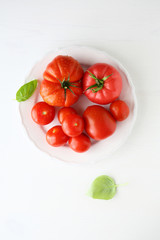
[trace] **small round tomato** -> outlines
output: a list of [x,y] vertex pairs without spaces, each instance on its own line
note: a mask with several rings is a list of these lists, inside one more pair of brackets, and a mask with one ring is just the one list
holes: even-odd
[[116,101],[112,103],[111,103],[110,107],[110,111],[114,118],[118,121],[122,121],[124,120],[128,117],[129,113],[129,108],[128,106],[125,102],[121,100],[118,100]]
[[85,134],[84,133],[80,134],[81,135],[75,137],[71,137],[69,140],[69,144],[70,148],[77,152],[79,152],[79,153],[87,151],[90,148],[91,144],[90,138]]
[[76,114],[76,110],[71,107],[64,107],[60,109],[58,113],[58,119],[60,123],[62,123],[65,117],[66,116],[70,114]]
[[48,143],[52,146],[57,147],[64,145],[68,140],[69,138],[63,131],[61,126],[57,125],[58,126],[55,126],[48,130],[48,132],[46,134],[46,139]]
[[70,137],[74,137],[79,135],[83,132],[84,128],[84,121],[82,117],[76,114],[72,114],[65,116],[65,117],[62,123],[62,128],[65,134],[69,136]]
[[101,140],[106,138],[113,134],[116,128],[116,122],[115,120],[109,112],[104,107],[96,105],[94,105],[87,107],[87,108],[84,112],[83,116],[85,123],[85,130],[87,134],[91,137],[96,140]]
[[52,106],[51,106],[44,102],[39,102],[37,103],[33,106],[33,107],[31,111],[31,114],[32,118],[34,121],[35,122],[40,125],[46,125],[48,124],[54,119],[55,115],[55,108]]

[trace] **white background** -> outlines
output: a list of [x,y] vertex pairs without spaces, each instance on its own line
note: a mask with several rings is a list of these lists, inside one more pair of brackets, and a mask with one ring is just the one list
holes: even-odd
[[[97,1],[89,0],[73,1],[43,0],[0,0],[0,77],[1,100],[0,115],[1,131],[0,149],[1,153],[0,162],[0,240],[62,240],[66,239],[73,240],[144,240],[160,240],[159,224],[160,220],[160,124],[160,78],[159,74],[160,64],[160,0],[129,0],[113,1],[101,0]],[[36,148],[29,139],[21,123],[17,102],[13,100],[17,90],[24,82],[26,76],[36,62],[51,50],[72,45],[82,45],[95,47],[106,51],[121,62],[127,69],[132,77],[136,90],[138,102],[138,117],[132,133],[124,145],[110,157],[93,165],[83,165],[65,164],[50,157]],[[128,182],[127,186],[119,187],[117,195],[110,201],[94,200],[85,195],[93,179],[102,174],[106,174],[114,178],[119,185]]]

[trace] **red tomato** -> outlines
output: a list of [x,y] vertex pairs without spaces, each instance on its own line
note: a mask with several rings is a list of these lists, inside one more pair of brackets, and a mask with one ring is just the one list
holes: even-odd
[[59,106],[59,107],[63,106],[67,107],[75,103],[78,99],[81,94],[82,94],[81,79],[83,75],[83,70],[81,66],[78,62],[78,61],[73,58],[69,56],[63,56],[59,55],[51,62],[48,65],[43,75],[44,80],[42,81],[40,89],[40,93],[44,101],[53,106]]
[[55,115],[55,110],[53,106],[51,106],[44,102],[39,102],[35,104],[31,111],[31,114],[32,118],[37,124],[42,125],[46,125],[48,124],[54,119]]
[[90,147],[91,146],[91,142],[90,139],[86,134],[82,133],[81,135],[75,137],[71,137],[69,140],[69,144],[70,148],[77,152],[79,152],[79,153],[87,151]]
[[116,101],[112,103],[111,103],[110,107],[110,111],[114,118],[118,121],[122,121],[124,120],[128,117],[129,113],[129,108],[128,106],[125,102],[121,100],[118,100]]
[[58,147],[63,145],[68,141],[69,137],[63,132],[62,127],[57,125],[58,126],[55,126],[48,130],[48,132],[46,134],[46,139],[47,141],[51,146]]
[[84,121],[82,117],[76,114],[72,114],[65,116],[65,117],[62,123],[62,128],[65,134],[71,137],[74,137],[79,135],[83,132],[84,128]]
[[58,119],[61,124],[64,119],[65,117],[66,116],[70,114],[76,114],[76,110],[74,108],[70,107],[64,107],[60,109],[58,113]]
[[122,79],[119,72],[112,66],[108,64],[102,63],[98,63],[93,65],[85,72],[83,79],[83,89],[85,92],[85,94],[89,100],[96,103],[105,105],[106,104],[113,102],[116,98],[118,98],[121,92],[122,88]]
[[87,108],[84,112],[83,116],[85,123],[85,130],[89,136],[96,140],[101,140],[106,138],[113,134],[116,128],[116,122],[115,120],[109,112],[103,107],[97,105],[93,105],[88,107]]

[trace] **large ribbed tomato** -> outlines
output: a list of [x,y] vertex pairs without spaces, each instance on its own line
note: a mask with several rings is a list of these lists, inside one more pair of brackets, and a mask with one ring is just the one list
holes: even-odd
[[98,104],[107,104],[112,102],[119,97],[120,94],[122,89],[122,79],[120,73],[112,66],[108,64],[104,63],[99,63],[92,65],[85,73],[83,79],[83,89],[85,93],[85,94],[89,100]]
[[81,80],[83,76],[83,70],[79,62],[70,56],[62,56],[60,55],[55,58],[54,58],[52,62],[49,63],[43,75],[44,80],[42,81],[40,89],[40,93],[44,101],[50,105],[55,106],[63,106],[67,107],[70,106],[76,102],[81,94],[82,94]]

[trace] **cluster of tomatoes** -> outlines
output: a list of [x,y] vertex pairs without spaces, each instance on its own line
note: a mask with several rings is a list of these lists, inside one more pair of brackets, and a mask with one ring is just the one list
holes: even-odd
[[[122,88],[122,80],[118,71],[112,66],[105,63],[98,63],[93,65],[84,73],[82,68],[78,61],[69,56],[58,56],[50,63],[49,63],[43,75],[44,80],[41,82],[40,93],[44,101],[36,103],[32,109],[31,114],[32,118],[37,124],[44,125],[48,124],[53,121],[55,114],[55,110],[54,106],[62,107],[58,112],[58,119],[61,125],[53,126],[46,134],[46,140],[51,146],[58,147],[68,143],[70,148],[77,152],[83,152],[88,150],[92,144],[90,138],[97,140],[101,140],[106,138],[113,134],[116,129],[116,121],[123,121],[129,116],[129,109],[126,103],[120,100],[116,100],[120,95]],[[99,105],[93,105],[86,108],[86,109],[81,117],[74,108],[70,107],[73,104],[78,101],[79,96],[84,93],[89,100]],[[109,111],[100,105],[105,105],[110,103],[110,111]]]

